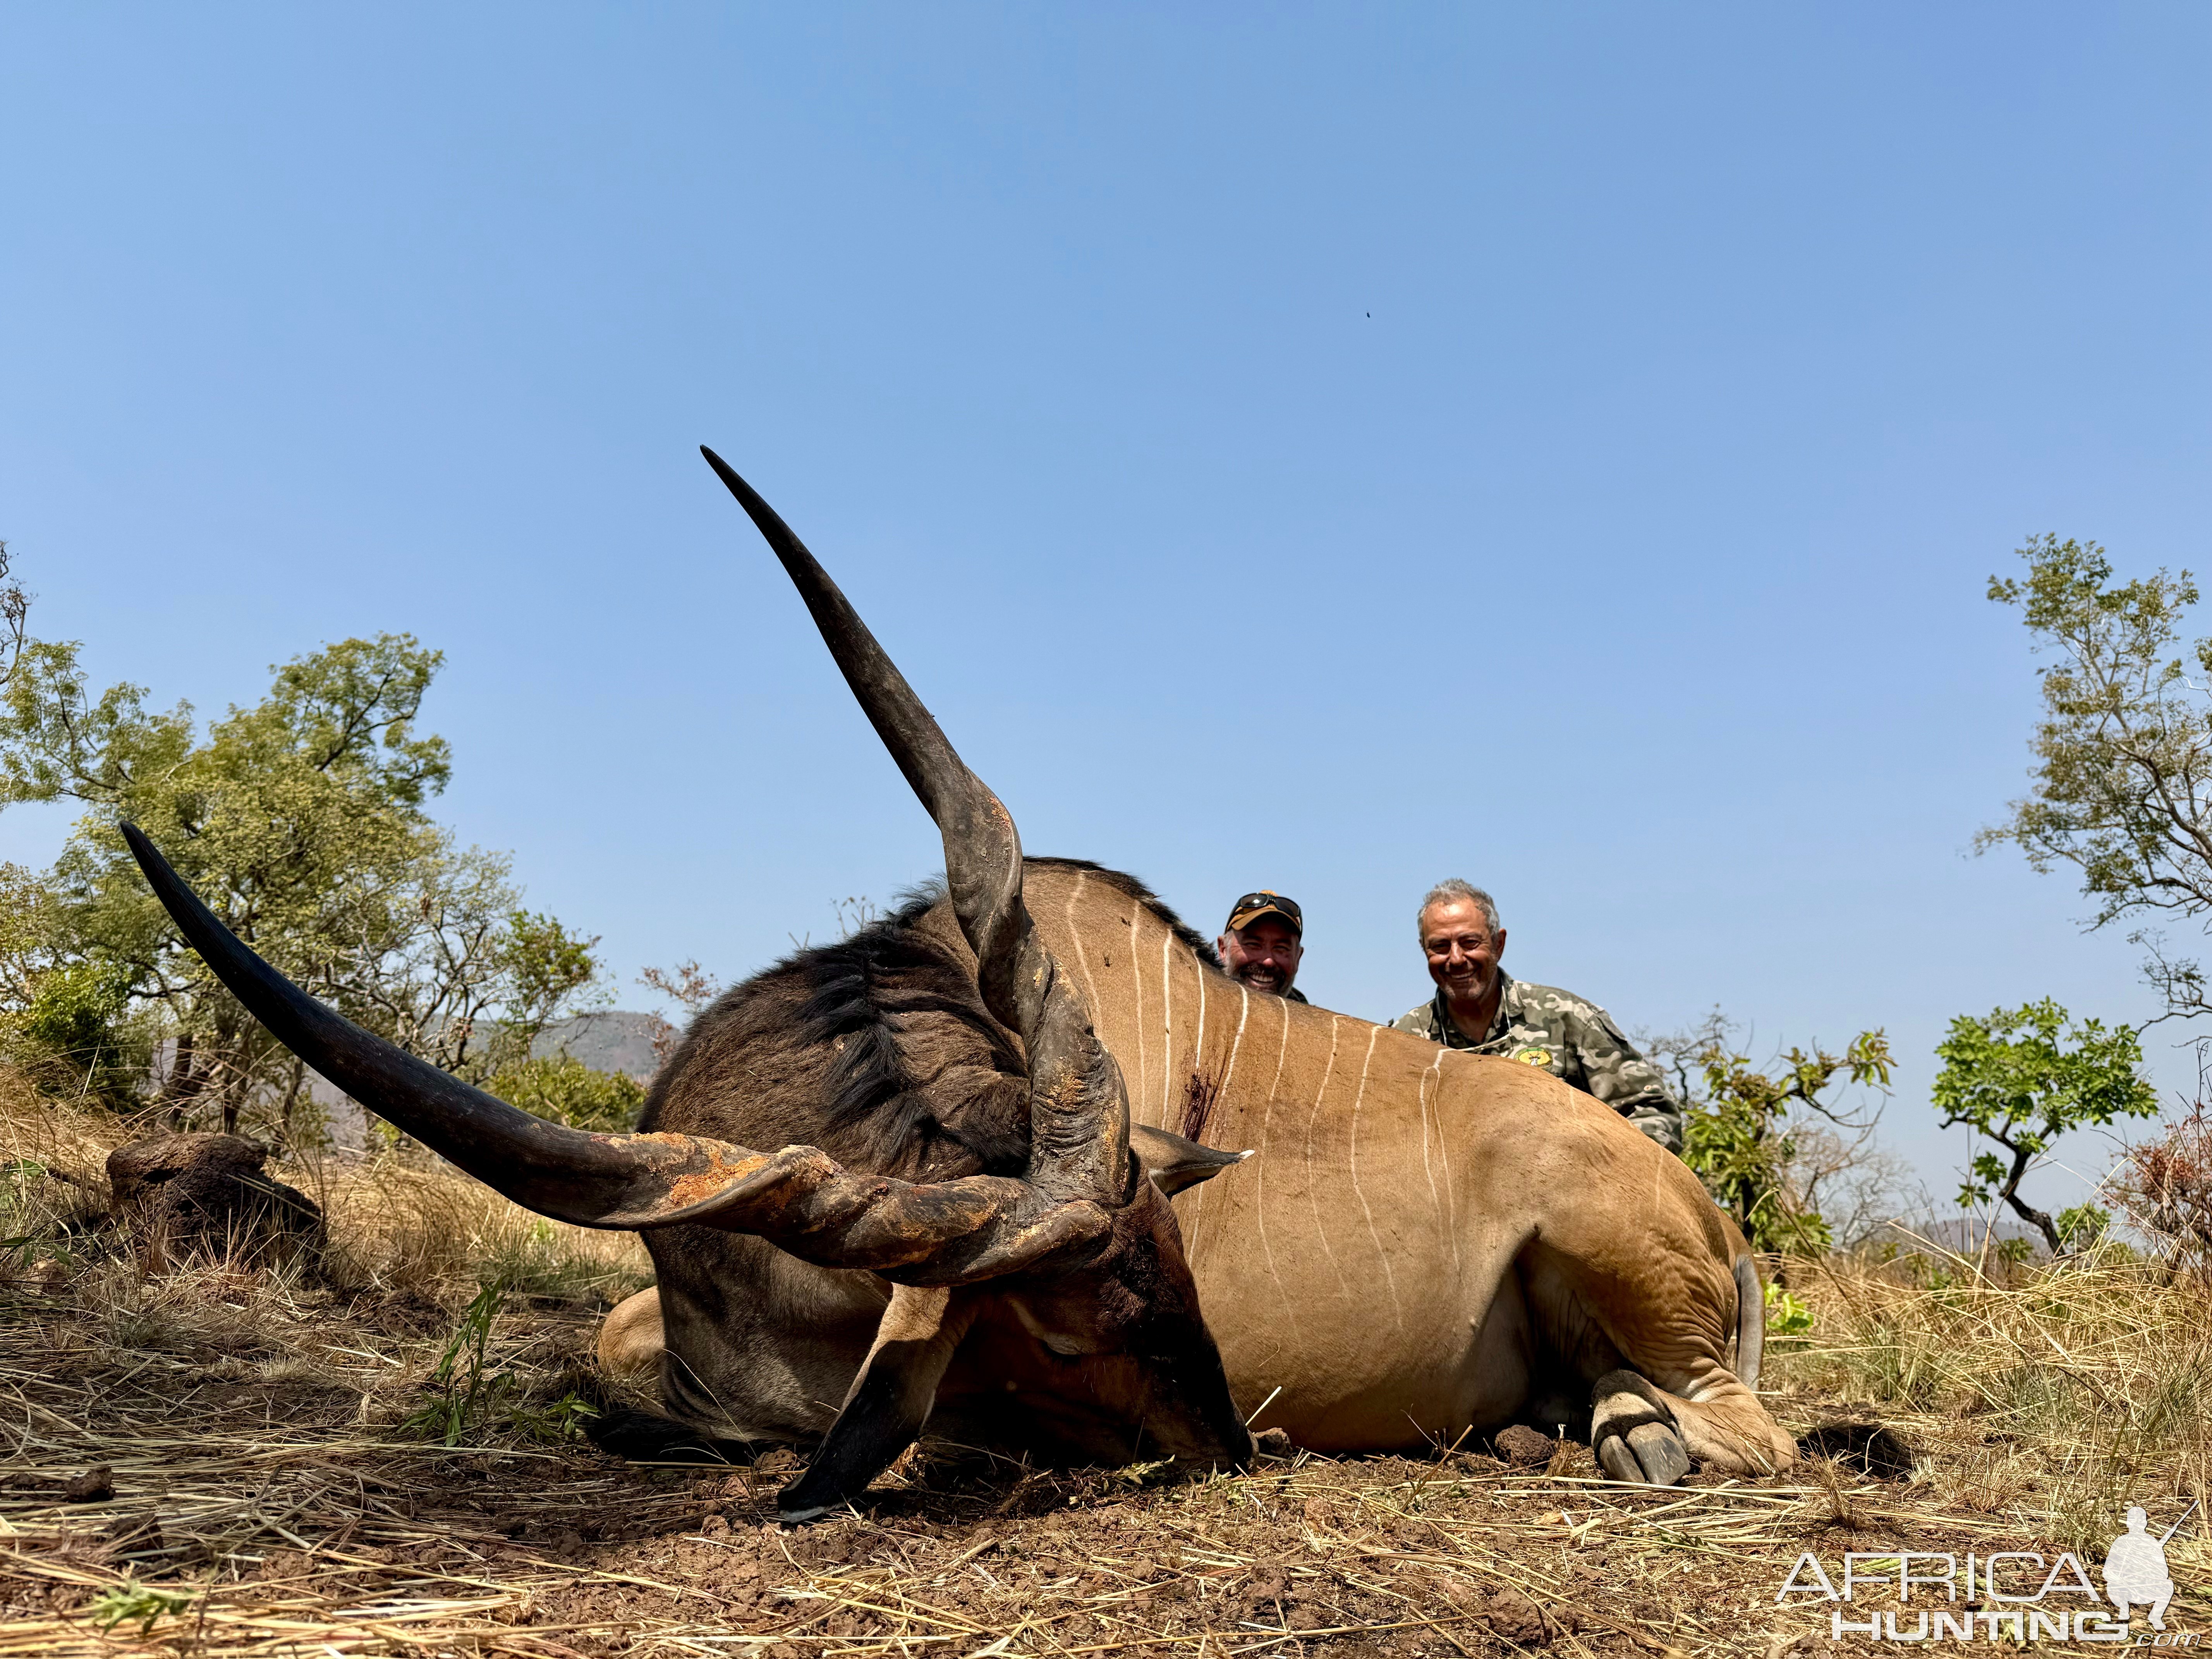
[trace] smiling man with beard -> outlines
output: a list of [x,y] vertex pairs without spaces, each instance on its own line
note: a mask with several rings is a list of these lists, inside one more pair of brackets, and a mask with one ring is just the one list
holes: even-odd
[[1682,1146],[1683,1111],[1667,1090],[1659,1072],[1634,1048],[1603,1009],[1561,989],[1516,981],[1499,966],[1507,938],[1490,895],[1462,880],[1451,878],[1430,890],[1419,911],[1419,932],[1436,994],[1393,1024],[1452,1048],[1505,1057],[1543,1069],[1612,1107],[1648,1136],[1679,1154]]
[[1308,1000],[1292,986],[1302,958],[1303,915],[1297,903],[1268,890],[1248,893],[1236,902],[1216,948],[1226,971],[1242,984],[1303,1003]]

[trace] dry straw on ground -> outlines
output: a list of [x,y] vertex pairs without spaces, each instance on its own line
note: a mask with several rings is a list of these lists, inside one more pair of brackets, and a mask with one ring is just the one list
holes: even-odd
[[[761,1469],[647,1469],[613,1462],[574,1438],[568,1401],[604,1304],[642,1279],[636,1241],[551,1226],[448,1176],[381,1163],[284,1172],[328,1206],[339,1249],[325,1277],[200,1267],[150,1277],[94,1230],[100,1160],[120,1127],[57,1115],[1,1081],[13,1243],[0,1292],[0,1405],[9,1474],[0,1487],[0,1653],[422,1654],[817,1656],[1394,1653],[1784,1654],[1828,1644],[1826,1604],[1775,1605],[1776,1591],[1801,1552],[2102,1548],[2127,1501],[2177,1516],[2208,1477],[2202,1291],[2113,1261],[2012,1284],[1837,1264],[1796,1275],[1815,1324],[1775,1358],[1773,1404],[1794,1430],[1852,1414],[1898,1427],[1924,1455],[1911,1480],[1885,1483],[1820,1462],[1771,1481],[1704,1480],[1662,1492],[1601,1483],[1577,1446],[1530,1468],[1462,1451],[1417,1458],[1267,1461],[1249,1475],[1178,1479],[1164,1468],[1047,1473],[933,1450],[908,1457],[854,1515],[797,1533],[773,1524],[773,1491],[795,1463],[781,1454]],[[482,1407],[452,1446],[425,1424],[426,1384],[487,1279],[513,1286],[482,1332]],[[2212,1567],[2201,1510],[2167,1546],[2183,1593],[2168,1623],[2203,1629]],[[105,1466],[112,1497],[68,1503],[63,1483]]]

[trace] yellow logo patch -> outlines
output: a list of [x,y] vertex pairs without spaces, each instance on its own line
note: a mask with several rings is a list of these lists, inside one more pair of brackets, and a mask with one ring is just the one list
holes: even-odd
[[1528,1046],[1515,1050],[1510,1057],[1514,1060],[1534,1066],[1548,1066],[1552,1059],[1548,1050],[1540,1047]]

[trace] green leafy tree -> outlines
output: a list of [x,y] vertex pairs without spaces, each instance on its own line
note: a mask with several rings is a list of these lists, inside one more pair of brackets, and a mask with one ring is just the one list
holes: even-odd
[[[252,1020],[175,935],[119,836],[119,819],[139,823],[233,931],[293,979],[362,1024],[448,1068],[476,1079],[525,1054],[535,1032],[580,1000],[598,978],[592,940],[522,908],[504,857],[458,846],[424,810],[451,776],[447,744],[416,729],[420,705],[442,659],[408,635],[341,641],[277,667],[269,696],[199,731],[189,705],[150,711],[143,688],[125,684],[92,694],[74,644],[27,643],[0,695],[0,803],[73,799],[87,807],[42,890],[45,975],[96,966],[167,1056],[162,1096],[175,1122],[216,1118],[228,1129],[258,1107],[289,1127],[305,1082],[304,1067]],[[17,1006],[27,1010],[41,993],[30,986]]]
[[1688,1036],[1662,1039],[1652,1045],[1656,1056],[1672,1064],[1686,1104],[1683,1158],[1757,1249],[1807,1255],[1824,1254],[1833,1243],[1832,1230],[1817,1208],[1817,1194],[1802,1164],[1808,1114],[1863,1135],[1873,1126],[1843,1111],[1841,1096],[1848,1086],[1887,1088],[1893,1066],[1887,1038],[1881,1030],[1862,1032],[1839,1056],[1816,1045],[1809,1051],[1793,1046],[1765,1071],[1735,1048],[1733,1025],[1717,1014]]
[[2161,918],[2201,924],[2212,908],[2212,640],[2178,649],[2179,620],[2200,593],[2188,570],[2118,582],[2100,545],[2044,535],[2019,550],[2028,568],[2024,579],[1990,578],[1989,598],[2019,609],[2038,648],[2054,659],[2039,671],[2044,711],[2035,732],[2032,793],[2012,804],[2008,821],[1981,831],[1977,845],[2015,844],[2040,872],[2067,865],[2078,872],[2099,927],[2131,915],[2148,919],[2130,937],[2148,951],[2147,973],[2175,1017],[2212,1013],[2212,990],[2192,956],[2168,953]]
[[1962,1207],[1999,1200],[2041,1232],[2054,1255],[2063,1254],[2088,1231],[2089,1217],[2080,1211],[2067,1213],[2070,1231],[2020,1196],[2020,1185],[2060,1135],[2072,1129],[2110,1125],[2118,1117],[2154,1118],[2159,1109],[2155,1092],[2141,1074],[2142,1052],[2137,1032],[2087,1018],[2069,1026],[2067,1012],[2046,998],[2015,1009],[1996,1009],[1985,1018],[1958,1017],[1936,1052],[1942,1065],[1930,1098],[1945,1127],[1967,1127],[1994,1146],[1972,1158],[1959,1194]]

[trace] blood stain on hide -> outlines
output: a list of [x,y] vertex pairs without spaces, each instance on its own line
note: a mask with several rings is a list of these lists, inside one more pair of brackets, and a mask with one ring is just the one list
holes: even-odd
[[1188,1081],[1176,1132],[1191,1140],[1203,1142],[1207,1122],[1219,1090],[1218,1079],[1209,1079],[1194,1068]]

